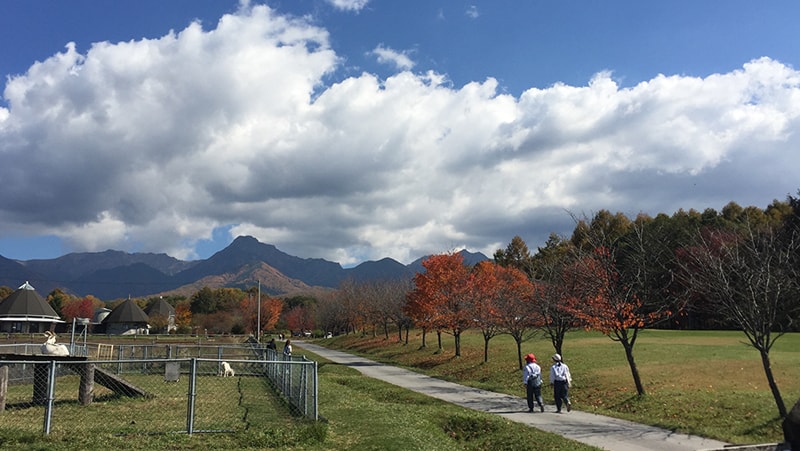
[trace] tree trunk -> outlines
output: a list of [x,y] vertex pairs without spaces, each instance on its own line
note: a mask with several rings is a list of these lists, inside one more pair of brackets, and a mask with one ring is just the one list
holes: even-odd
[[621,341],[622,344],[625,350],[627,360],[629,364],[636,388],[638,396],[642,396],[646,394],[643,386],[641,380],[634,358],[633,353],[633,346],[627,341]]
[[783,400],[771,369],[769,354],[766,350],[759,349],[764,370],[772,393],[781,418],[786,417],[787,411]]
[[522,338],[520,334],[519,338],[518,336],[514,336],[515,342],[517,347],[518,361],[518,365],[520,370],[521,370],[525,367],[524,366],[522,362],[522,354],[521,345],[522,341],[521,338]]
[[426,339],[427,335],[427,330],[428,329],[424,328],[422,330],[422,343],[420,348],[425,348],[427,347],[427,343]]
[[439,352],[443,351],[442,338],[442,334],[441,330],[437,330],[438,349]]
[[455,350],[455,357],[460,357],[461,355],[460,338],[460,332],[454,332]]
[[485,336],[484,337],[484,363],[486,363],[488,362],[488,358],[489,340],[491,339]]
[[563,350],[564,332],[558,332],[556,335],[556,340],[554,344],[555,352],[559,354],[559,355],[563,355],[562,348]]

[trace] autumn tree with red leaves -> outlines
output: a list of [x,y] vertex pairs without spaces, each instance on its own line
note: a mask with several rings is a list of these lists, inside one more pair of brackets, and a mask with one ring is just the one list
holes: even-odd
[[298,305],[293,307],[284,315],[284,319],[290,331],[295,332],[300,332],[300,333],[314,329],[315,323],[311,309],[305,306]]
[[[540,247],[535,255],[531,256],[526,244],[519,236],[515,236],[505,250],[497,250],[494,255],[495,261],[502,266],[516,269],[525,273],[529,279],[535,292],[534,302],[526,304],[535,309],[536,328],[532,328],[527,316],[517,318],[509,327],[518,347],[518,365],[523,366],[521,354],[521,341],[534,337],[537,329],[550,339],[556,353],[563,354],[563,343],[567,332],[579,326],[577,319],[572,312],[574,306],[578,301],[574,294],[575,278],[570,264],[574,255],[574,247],[570,241],[563,239],[555,234],[551,234],[544,247]],[[531,315],[535,312],[525,311],[526,315]]]
[[496,274],[504,269],[490,261],[484,261],[476,264],[470,275],[470,283],[472,290],[473,313],[475,326],[480,329],[484,339],[484,362],[488,362],[489,356],[489,343],[492,338],[503,333],[501,326],[498,319],[501,315],[497,301],[497,295],[500,282]]
[[461,333],[473,326],[474,315],[471,307],[472,303],[469,279],[469,268],[464,264],[462,255],[457,253],[449,253],[430,256],[422,264],[426,271],[415,275],[414,280],[415,287],[409,295],[406,312],[417,324],[452,334],[454,338],[455,348],[455,356],[461,357]]
[[61,307],[61,313],[66,322],[72,322],[73,319],[78,318],[93,318],[95,307],[91,297],[85,297],[80,299],[72,299]]
[[256,335],[258,330],[264,331],[274,329],[278,322],[283,308],[283,300],[274,298],[261,294],[260,318],[261,322],[260,329],[256,329],[259,316],[258,306],[255,299],[258,294],[250,294],[252,295],[242,299],[239,303],[239,307],[246,330]]
[[494,265],[493,303],[495,324],[501,333],[511,335],[516,343],[519,369],[523,369],[522,343],[533,338],[536,334],[538,328],[541,324],[541,318],[537,309],[537,289],[524,272],[514,267],[506,267]]
[[636,223],[631,223],[620,214],[613,216],[606,212],[602,212],[592,220],[591,227],[582,222],[576,227],[577,249],[581,252],[575,262],[575,272],[576,280],[574,296],[580,300],[572,311],[587,327],[601,332],[623,346],[638,395],[643,396],[645,392],[634,357],[634,347],[640,331],[664,321],[673,315],[668,303],[656,298],[656,294],[661,287],[654,283],[652,262],[660,262],[669,251],[657,240],[650,239],[652,230],[646,227],[647,221],[643,219]]

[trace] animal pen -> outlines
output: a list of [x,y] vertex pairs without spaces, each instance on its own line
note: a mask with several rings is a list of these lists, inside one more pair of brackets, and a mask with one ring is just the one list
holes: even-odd
[[[223,432],[238,432],[290,416],[318,420],[318,388],[317,363],[300,356],[285,356],[256,344],[236,346],[155,345],[120,345],[113,348],[100,346],[97,353],[89,351],[87,355],[62,357],[38,355],[0,354],[0,430],[41,431],[45,434],[129,434]],[[228,363],[234,375],[227,378],[221,371],[223,361]]]

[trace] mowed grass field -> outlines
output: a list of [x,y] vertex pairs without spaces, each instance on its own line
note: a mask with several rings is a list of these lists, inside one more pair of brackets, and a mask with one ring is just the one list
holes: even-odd
[[[574,408],[740,444],[782,441],[781,421],[757,351],[745,344],[746,338],[740,331],[676,331],[646,330],[641,333],[634,349],[634,355],[647,395],[637,397],[630,370],[621,345],[598,333],[579,331],[568,333],[564,344],[563,356],[573,375],[574,383],[570,393]],[[428,334],[426,348],[421,348],[421,331],[412,331],[409,344],[399,343],[396,332],[388,341],[382,336],[347,335],[316,341],[322,345],[359,354],[384,362],[415,369],[433,376],[471,386],[524,397],[515,344],[510,336],[496,336],[490,342],[488,363],[483,363],[483,338],[479,331],[470,331],[462,336],[462,357],[454,358],[453,336],[443,335],[444,352],[438,353],[436,334]],[[800,333],[786,335],[779,339],[770,353],[773,372],[787,408],[791,409],[800,396]],[[533,352],[547,372],[554,350],[549,340],[539,337],[523,343],[523,353]],[[552,404],[552,391],[544,389],[545,401]]]
[[[597,449],[488,414],[468,410],[363,376],[356,370],[330,362],[298,348],[298,352],[318,362],[321,422],[293,418],[284,402],[277,398],[260,378],[237,375],[234,379],[205,376],[198,378],[198,398],[195,426],[200,429],[211,427],[233,432],[199,433],[190,435],[175,432],[185,428],[188,381],[183,377],[179,383],[165,383],[162,375],[125,374],[125,378],[152,393],[152,398],[117,398],[99,386],[94,403],[89,406],[80,406],[75,399],[78,376],[61,376],[57,385],[56,402],[52,434],[43,437],[41,430],[44,407],[12,406],[0,414],[0,450],[103,450],[114,449],[137,450],[202,450],[217,449],[240,450],[499,450],[537,449],[586,451]],[[31,384],[9,386],[12,399],[30,399]],[[210,389],[216,389],[219,396],[208,396]]]

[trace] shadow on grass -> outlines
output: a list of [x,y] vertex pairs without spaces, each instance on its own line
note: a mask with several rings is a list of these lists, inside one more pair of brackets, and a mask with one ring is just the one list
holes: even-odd
[[[39,407],[45,407],[45,403],[34,403],[27,401],[25,402],[8,403],[5,407],[6,410],[22,410]],[[112,393],[111,394],[96,396],[92,401],[92,403],[100,403],[124,399],[132,399],[121,395]],[[57,399],[53,401],[53,407],[64,406],[80,406],[81,404],[78,400],[66,399]],[[87,404],[83,407],[89,406]]]
[[635,394],[629,397],[622,400],[615,404],[610,405],[610,409],[613,410],[625,411],[623,408],[639,402],[643,400],[645,395],[642,396]]
[[782,418],[778,417],[775,417],[760,424],[753,425],[753,426],[743,431],[743,435],[754,435],[761,436],[768,435],[770,431],[776,427],[777,425],[780,430],[780,423],[782,422]]

